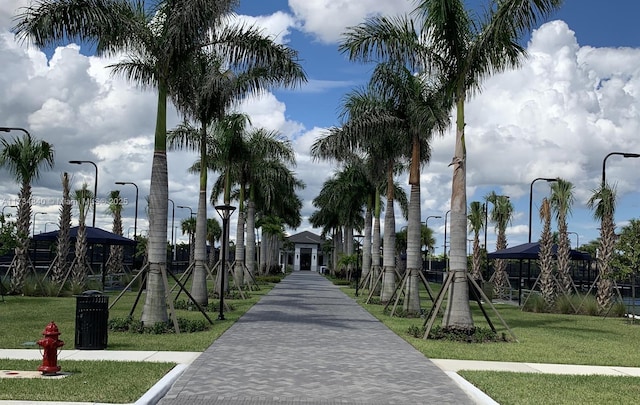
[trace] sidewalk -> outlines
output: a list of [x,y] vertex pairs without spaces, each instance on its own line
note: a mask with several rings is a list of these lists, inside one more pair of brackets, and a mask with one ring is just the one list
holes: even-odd
[[[307,405],[352,404],[496,404],[492,400],[455,373],[459,370],[487,370],[540,373],[626,375],[640,377],[640,368],[591,366],[436,359],[429,360],[367,312],[321,275],[306,272],[292,274],[280,283],[204,352],[157,352],[62,350],[59,360],[171,361],[180,364],[135,404],[156,404],[160,399],[160,405],[205,404],[303,404]],[[34,349],[20,350],[0,349],[0,358],[41,359],[39,351]],[[0,401],[0,405],[20,405],[37,403],[25,401]]]

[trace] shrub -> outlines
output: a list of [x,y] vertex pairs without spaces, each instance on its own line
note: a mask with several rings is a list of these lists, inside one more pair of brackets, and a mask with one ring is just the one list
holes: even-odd
[[499,335],[489,328],[474,327],[470,329],[466,329],[451,327],[444,327],[438,326],[433,328],[428,337],[431,339],[436,339],[472,343],[503,342],[509,341],[504,333]]
[[424,326],[424,325],[420,327],[415,325],[412,325],[408,328],[407,333],[411,336],[417,338],[423,338],[426,331],[426,326]]
[[547,305],[543,297],[539,294],[532,292],[527,298],[525,303],[522,308],[523,312],[524,311],[536,313],[540,313],[549,312]]
[[[108,321],[108,330],[116,332],[126,332],[142,334],[161,334],[174,333],[173,321],[163,322],[159,322],[150,327],[144,327],[141,321],[134,320],[130,317],[124,318],[113,318]],[[182,318],[177,318],[178,326],[181,332],[190,333],[208,330],[208,324],[203,320],[193,320]]]

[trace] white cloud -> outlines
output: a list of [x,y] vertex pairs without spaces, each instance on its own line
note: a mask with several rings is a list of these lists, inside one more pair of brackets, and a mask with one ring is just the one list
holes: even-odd
[[373,0],[361,0],[357,1],[343,0],[318,0],[314,1],[302,0],[289,0],[289,6],[298,20],[300,20],[301,30],[312,35],[322,43],[333,43],[338,41],[347,27],[354,26],[364,22],[365,18],[377,15],[399,15],[415,9],[415,2],[411,0],[389,0],[385,1]]

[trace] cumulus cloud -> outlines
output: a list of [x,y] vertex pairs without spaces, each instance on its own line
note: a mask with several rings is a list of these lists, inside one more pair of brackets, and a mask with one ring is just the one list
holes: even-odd
[[390,0],[386,1],[372,0],[349,1],[345,0],[319,0],[315,1],[301,0],[289,0],[289,6],[300,23],[300,29],[323,43],[334,43],[338,41],[347,27],[355,26],[363,22],[365,18],[377,15],[399,15],[415,9],[415,2],[411,0]]

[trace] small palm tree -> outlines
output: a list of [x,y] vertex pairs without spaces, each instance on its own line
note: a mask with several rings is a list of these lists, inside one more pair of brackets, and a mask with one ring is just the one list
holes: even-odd
[[31,183],[39,178],[42,168],[52,168],[54,164],[54,151],[53,146],[45,141],[34,139],[28,132],[22,138],[16,137],[11,141],[0,139],[0,167],[6,167],[20,185],[16,228],[17,232],[17,238],[15,250],[15,262],[11,270],[11,280],[10,293],[21,293],[30,264],[29,255],[29,231],[31,223],[31,198],[32,194]]
[[181,220],[181,230],[183,235],[188,235],[189,241],[190,252],[189,257],[189,264],[192,264],[194,260],[194,241],[196,229],[196,218],[192,217]]
[[53,283],[60,286],[66,277],[67,269],[67,259],[71,245],[70,233],[72,210],[72,202],[70,194],[70,179],[68,173],[64,172],[62,176],[63,197],[60,209],[59,228],[56,247],[57,253],[55,262],[52,273],[52,279]]
[[86,285],[86,278],[89,271],[89,265],[86,258],[87,254],[86,221],[87,216],[92,206],[92,202],[94,197],[92,192],[88,188],[87,183],[83,183],[82,188],[75,190],[73,199],[75,200],[78,208],[78,226],[75,244],[75,260],[71,272],[72,291],[77,292]]
[[558,240],[557,257],[558,273],[562,288],[565,294],[571,293],[573,289],[573,283],[570,272],[570,242],[568,232],[567,217],[571,212],[571,207],[574,201],[573,191],[574,185],[570,182],[562,179],[559,179],[551,184],[551,195],[550,202],[552,210],[555,214],[558,227]]
[[543,223],[543,228],[540,240],[539,260],[540,266],[540,276],[541,294],[548,308],[552,307],[556,298],[555,281],[553,273],[553,236],[551,230],[551,204],[548,198],[543,198],[539,212],[541,220]]
[[484,219],[484,206],[478,201],[474,201],[470,204],[468,220],[470,229],[473,234],[473,243],[472,266],[471,276],[476,280],[482,280],[481,265],[480,234],[483,230],[485,226]]
[[215,264],[215,245],[216,241],[220,240],[222,235],[222,231],[221,227],[219,223],[216,219],[212,218],[207,218],[207,240],[210,246],[209,261],[209,268],[214,268]]
[[600,232],[600,243],[597,258],[599,272],[598,276],[597,293],[597,299],[600,311],[603,313],[609,309],[612,303],[613,295],[613,281],[611,264],[614,252],[616,238],[614,216],[615,211],[616,193],[614,188],[606,184],[602,184],[599,189],[595,190],[588,202],[588,206],[593,212],[594,218],[601,221]]
[[[123,236],[122,209],[123,211],[122,199],[119,190],[114,190],[110,192],[109,199],[109,205],[106,211],[113,216],[112,232],[117,235]],[[109,258],[106,264],[108,274],[115,274],[124,272],[123,260],[124,258],[124,250],[122,245],[111,245]]]
[[[499,250],[507,248],[506,228],[511,222],[514,210],[514,207],[507,196],[497,195],[492,191],[486,198],[486,201],[492,203],[493,207],[489,215],[489,220],[495,224],[497,232],[496,250]],[[506,296],[505,292],[510,286],[508,275],[506,272],[506,261],[503,259],[497,259],[495,262],[495,271],[492,279],[496,292],[498,296]]]

